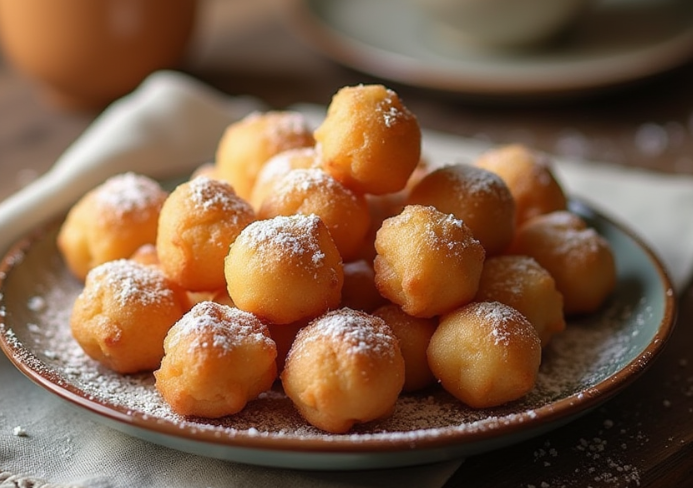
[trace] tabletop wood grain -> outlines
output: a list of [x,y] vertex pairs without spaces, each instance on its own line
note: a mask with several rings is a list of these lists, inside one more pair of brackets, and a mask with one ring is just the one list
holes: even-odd
[[[693,487],[693,286],[689,285],[679,298],[680,310],[672,340],[653,366],[635,383],[601,407],[569,425],[521,444],[467,459],[445,486],[474,488],[491,487]],[[477,103],[459,96],[392,84],[425,127],[498,143],[519,142],[554,153],[663,171],[693,174],[693,64],[638,85],[620,88],[607,96],[549,104],[503,104]],[[287,26],[282,0],[203,0],[196,37],[181,69],[230,94],[256,96],[277,109],[298,102],[328,103],[333,93],[343,85],[381,81],[340,66],[322,57],[298,40]],[[37,86],[0,59],[0,198],[4,198],[44,172],[97,116],[97,112],[73,112],[48,105],[41,97]]]

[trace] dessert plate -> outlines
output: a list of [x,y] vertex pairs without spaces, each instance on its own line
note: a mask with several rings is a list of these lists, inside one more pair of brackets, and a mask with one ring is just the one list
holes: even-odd
[[0,346],[16,367],[32,380],[102,422],[128,434],[175,449],[200,455],[258,465],[303,469],[342,470],[409,466],[459,458],[507,446],[552,430],[584,414],[611,397],[639,377],[661,351],[672,330],[675,313],[675,300],[672,286],[657,257],[629,231],[579,201],[571,201],[571,207],[608,239],[615,253],[618,271],[618,287],[600,312],[570,321],[566,331],[556,336],[545,351],[536,388],[523,399],[494,409],[471,410],[436,386],[416,394],[402,394],[392,418],[359,426],[346,435],[325,434],[304,422],[277,385],[235,416],[217,420],[181,417],[173,413],[157,394],[152,374],[124,375],[113,373],[86,357],[70,335],[69,320],[72,304],[82,285],[68,272],[55,245],[60,222],[38,229],[15,245],[0,264]]
[[483,51],[442,39],[426,18],[418,12],[414,2],[395,0],[299,0],[292,12],[291,19],[296,35],[319,52],[351,68],[402,84],[483,97],[561,97],[602,90],[658,74],[678,66],[693,58],[693,3],[688,0],[600,0],[570,33],[552,46],[531,51],[501,52]]

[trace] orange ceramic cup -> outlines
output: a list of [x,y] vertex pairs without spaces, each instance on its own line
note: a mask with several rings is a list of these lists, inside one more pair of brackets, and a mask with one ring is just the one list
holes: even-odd
[[68,107],[98,109],[135,88],[147,75],[158,69],[175,67],[183,55],[194,26],[197,0],[0,0],[0,39],[7,61],[39,86],[52,101]]

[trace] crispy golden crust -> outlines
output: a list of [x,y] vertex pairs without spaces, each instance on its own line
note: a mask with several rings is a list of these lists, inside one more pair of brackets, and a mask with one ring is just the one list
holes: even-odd
[[87,275],[84,289],[75,301],[70,321],[72,335],[88,355],[108,367],[122,373],[156,370],[163,355],[163,341],[170,327],[183,315],[188,305],[187,297],[184,291],[165,277],[158,268],[127,260],[114,260],[95,267]]
[[165,352],[160,368],[155,373],[157,389],[174,411],[180,414],[216,418],[237,413],[244,408],[246,404],[271,387],[277,375],[276,358],[276,346],[264,324],[252,314],[224,305],[204,300],[196,305],[171,328],[164,342]]
[[396,337],[382,319],[362,312],[344,308],[328,313],[312,322],[299,332],[287,357],[285,367],[281,377],[284,390],[304,418],[313,425],[323,430],[334,433],[346,433],[354,424],[366,422],[385,417],[391,414],[404,382],[404,362]]
[[472,300],[476,294],[486,252],[462,221],[449,214],[444,214],[432,207],[409,205],[399,215],[385,220],[376,237],[375,246],[377,254],[374,262],[376,286],[382,295],[402,307],[405,312],[415,317],[431,317],[447,312]]
[[305,117],[300,112],[286,111],[271,111],[263,113],[255,112],[228,126],[221,138],[215,156],[215,176],[230,183],[240,197],[249,201],[258,174],[268,160],[279,153],[295,148],[312,147],[315,143],[311,129]]
[[602,305],[615,288],[617,279],[615,261],[609,243],[592,228],[587,227],[586,223],[578,216],[566,211],[558,211],[536,217],[526,222],[518,231],[511,249],[512,254],[521,254],[533,257],[554,279],[558,290],[562,293],[564,301],[564,313],[569,314],[577,314],[594,312]]
[[382,306],[374,311],[373,315],[382,318],[392,330],[398,340],[405,364],[405,380],[402,391],[416,391],[432,385],[436,380],[429,367],[426,353],[429,342],[438,325],[438,318],[416,318],[405,313],[399,306],[390,303]]
[[147,177],[131,173],[124,173],[110,178],[84,196],[72,207],[59,231],[57,245],[69,268],[77,277],[83,280],[91,268],[111,260],[128,258],[142,245],[154,243],[156,239],[157,225],[160,209],[168,195],[157,182]]
[[156,247],[161,268],[169,278],[188,290],[195,291],[217,290],[225,287],[224,262],[229,246],[246,226],[255,220],[255,214],[249,204],[236,195],[231,186],[224,182],[201,176],[180,185],[175,189],[164,203],[159,220]]
[[421,148],[421,132],[416,118],[403,104],[395,92],[381,85],[358,85],[340,89],[331,100],[326,117],[314,134],[324,169],[340,182],[359,193],[380,194],[392,193],[403,189],[420,160]]
[[344,272],[344,280],[340,306],[367,312],[371,312],[380,306],[385,304],[387,301],[378,291],[375,285],[375,273],[372,264],[366,260],[362,260],[352,261],[344,264],[343,268]]
[[492,149],[481,155],[475,162],[476,166],[489,170],[499,175],[506,183],[515,201],[516,209],[517,227],[532,217],[556,211],[565,210],[567,206],[567,198],[552,171],[550,161],[547,155],[530,149],[520,144],[513,144]]
[[428,362],[433,373],[447,391],[466,404],[474,408],[485,408],[500,405],[522,397],[533,388],[541,361],[541,344],[535,329],[524,316],[514,309],[498,302],[473,302],[441,317],[439,325],[432,337],[427,350]]
[[343,271],[341,257],[325,224],[316,215],[296,215],[292,216],[281,216],[255,222],[244,229],[229,249],[224,268],[229,295],[238,308],[254,313],[265,320],[279,324],[286,324],[305,319],[314,318],[339,304],[343,282]]
[[443,213],[452,214],[466,224],[485,249],[487,256],[497,255],[504,251],[512,241],[515,229],[515,203],[510,191],[502,179],[494,173],[478,167],[462,164],[441,167],[427,175],[413,187],[406,203],[433,206]]
[[255,210],[259,210],[264,200],[274,192],[274,187],[277,182],[293,169],[306,169],[320,167],[319,157],[314,147],[301,147],[284,151],[268,159],[257,174],[249,200]]
[[553,335],[564,330],[566,326],[563,309],[563,295],[557,290],[553,276],[534,259],[528,256],[515,255],[494,256],[485,261],[478,292],[475,301],[498,301],[516,309],[526,317],[535,328],[542,342],[542,346],[547,345]]
[[370,213],[364,196],[350,190],[321,169],[295,169],[282,177],[275,185],[273,193],[265,199],[258,213],[259,219],[266,219],[281,215],[287,216],[296,214],[317,215],[327,227],[343,259],[347,261],[355,257],[359,252],[370,226]]

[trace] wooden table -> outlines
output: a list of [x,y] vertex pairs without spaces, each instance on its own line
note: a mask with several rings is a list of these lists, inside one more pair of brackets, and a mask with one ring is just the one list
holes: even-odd
[[[680,312],[672,340],[651,369],[631,387],[589,415],[547,435],[505,449],[467,459],[446,486],[485,487],[604,487],[625,486],[656,487],[692,486],[693,482],[693,315],[693,286],[689,285],[680,298]],[[424,127],[452,132],[468,137],[480,137],[493,142],[521,142],[550,152],[667,171],[693,174],[693,63],[656,80],[619,90],[606,97],[548,105],[529,104],[510,106],[471,103],[460,98],[390,83],[415,113]],[[256,0],[252,2],[205,0],[201,13],[200,29],[182,69],[228,93],[255,95],[278,109],[296,102],[328,103],[332,94],[341,86],[378,80],[341,67],[315,54],[294,38],[281,20],[281,0]],[[0,199],[5,197],[45,171],[98,114],[69,112],[46,105],[29,82],[0,61]]]

